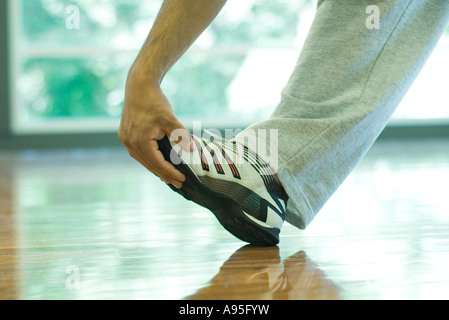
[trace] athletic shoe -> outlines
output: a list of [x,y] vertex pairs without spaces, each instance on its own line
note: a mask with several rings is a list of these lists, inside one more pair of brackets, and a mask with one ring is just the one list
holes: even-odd
[[177,143],[170,142],[167,136],[159,142],[159,148],[166,160],[174,164],[177,169],[184,173],[187,179],[180,190],[170,184],[170,188],[188,200],[192,201],[212,211],[223,227],[238,238],[253,245],[268,246],[279,244],[279,234],[285,218],[285,211],[287,196],[283,188],[275,179],[269,165],[243,145],[217,137],[211,136],[210,140],[202,139],[192,136],[192,140],[196,148],[193,152],[187,152],[182,150]]

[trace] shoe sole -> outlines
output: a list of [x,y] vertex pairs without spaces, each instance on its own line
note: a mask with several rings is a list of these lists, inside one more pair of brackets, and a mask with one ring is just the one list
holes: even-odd
[[[180,165],[174,164],[174,166],[186,176],[186,180],[180,190],[169,184],[170,188],[184,197],[184,198],[208,209],[212,212],[223,227],[229,232],[241,240],[257,246],[273,246],[279,244],[279,236],[280,230],[276,228],[268,228],[260,225],[248,218],[239,204],[232,198],[222,194],[215,192],[202,183],[195,173],[192,171],[188,165],[181,161]],[[159,141],[159,149],[164,156],[165,160],[170,162],[171,144],[166,136],[163,140]]]

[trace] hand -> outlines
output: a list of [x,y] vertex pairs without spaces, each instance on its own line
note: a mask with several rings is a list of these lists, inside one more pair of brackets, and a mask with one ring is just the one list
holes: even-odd
[[181,188],[186,177],[170,163],[165,160],[162,154],[159,150],[157,142],[166,136],[170,137],[174,129],[179,137],[178,141],[180,145],[184,150],[191,151],[190,140],[190,133],[177,119],[167,98],[162,91],[159,85],[139,75],[135,67],[130,70],[127,81],[125,92],[125,99],[121,122],[119,130],[119,139],[126,147],[130,155],[163,181],[176,187]]

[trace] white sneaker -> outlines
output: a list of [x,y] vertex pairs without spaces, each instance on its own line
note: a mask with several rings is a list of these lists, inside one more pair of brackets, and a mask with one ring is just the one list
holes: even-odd
[[279,234],[285,218],[285,208],[288,197],[280,184],[276,181],[268,164],[263,161],[246,147],[234,141],[228,141],[214,136],[209,140],[202,139],[192,136],[196,149],[192,152],[187,152],[181,149],[178,144],[170,142],[166,136],[159,144],[159,148],[166,160],[174,164],[176,168],[185,174],[186,180],[182,188],[178,189],[170,185],[171,188],[185,198],[211,210],[224,228],[241,240],[256,245],[275,245],[279,243]]

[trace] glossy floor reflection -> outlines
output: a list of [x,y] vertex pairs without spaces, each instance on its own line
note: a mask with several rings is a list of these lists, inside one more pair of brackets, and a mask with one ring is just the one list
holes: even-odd
[[420,143],[377,143],[325,207],[306,231],[300,231],[288,225],[284,227],[279,248],[255,248],[247,246],[224,231],[208,211],[184,200],[148,173],[120,150],[60,150],[45,152],[0,153],[0,299],[449,299],[449,204],[447,200],[449,187],[449,141],[425,141]]
[[207,300],[211,299],[228,300],[303,300],[308,299],[321,300],[340,299],[340,288],[328,278],[324,272],[302,251],[297,252],[285,260],[281,260],[278,247],[271,247],[265,248],[245,246],[234,253],[221,267],[218,274],[210,281],[208,285],[185,299],[192,300]]

